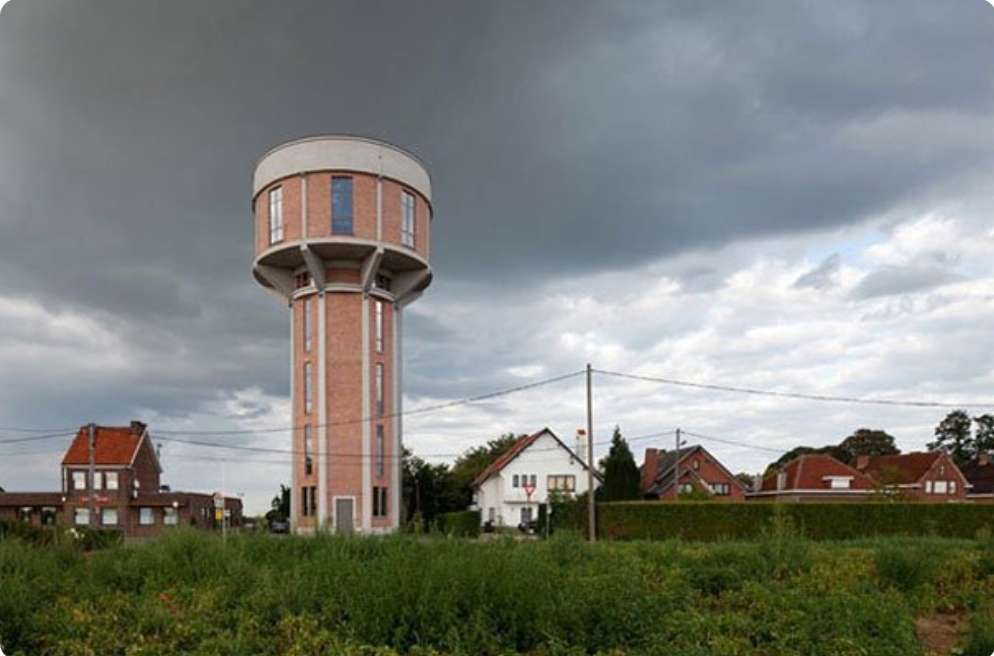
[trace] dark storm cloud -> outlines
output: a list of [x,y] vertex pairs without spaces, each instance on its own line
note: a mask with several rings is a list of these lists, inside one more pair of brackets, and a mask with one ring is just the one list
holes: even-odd
[[[287,388],[285,311],[251,282],[250,177],[256,157],[276,143],[306,134],[344,131],[384,138],[416,151],[432,168],[436,211],[433,256],[439,282],[421,303],[444,292],[446,278],[479,288],[500,285],[526,298],[535,283],[584,272],[628,269],[662,257],[750,238],[853,224],[931,194],[992,165],[992,136],[947,134],[949,118],[986,117],[994,107],[994,12],[985,4],[793,2],[684,3],[464,2],[380,3],[12,0],[0,18],[0,277],[4,294],[35,299],[50,312],[91,316],[126,341],[132,358],[125,372],[40,389],[26,385],[0,394],[8,416],[35,425],[46,416],[126,416],[144,406],[177,416],[216,394],[255,385],[277,395]],[[528,327],[514,327],[489,351],[432,341],[446,331],[427,317],[411,320],[411,393],[459,393],[455,368],[493,372],[523,350],[540,358],[540,346],[521,347]],[[686,285],[711,289],[721,278],[690,266]],[[36,386],[58,374],[55,368],[36,373]]]

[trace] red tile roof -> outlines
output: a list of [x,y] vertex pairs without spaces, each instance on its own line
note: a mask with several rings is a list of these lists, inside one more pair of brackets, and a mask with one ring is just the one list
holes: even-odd
[[[116,427],[96,426],[96,436],[95,465],[119,465],[126,466],[131,463],[140,444],[145,426],[134,426]],[[82,426],[77,434],[62,460],[62,465],[89,465],[89,434],[87,426]]]
[[897,455],[877,456],[870,456],[867,464],[859,470],[878,481],[885,484],[912,484],[918,482],[931,468],[943,454],[939,452],[918,452]]
[[[516,457],[544,434],[548,434],[573,458],[583,467],[587,467],[585,461],[575,453],[547,427],[531,435],[522,435],[505,451],[498,457],[474,479],[470,487],[477,487],[489,478],[500,471]],[[601,476],[595,469],[593,474],[596,479],[601,480]]]
[[540,435],[544,433],[547,429],[543,429],[531,435],[522,435],[505,451],[492,462],[474,480],[471,486],[475,487],[480,485],[490,477],[500,471],[522,451],[536,441]]
[[[786,464],[781,471],[787,474],[783,490],[800,490],[831,489],[825,477],[853,477],[849,489],[866,490],[871,490],[875,487],[873,481],[869,477],[840,461],[826,454],[806,454],[798,457]],[[761,491],[766,492],[778,491],[777,482],[779,473],[774,473],[764,478],[761,487]]]

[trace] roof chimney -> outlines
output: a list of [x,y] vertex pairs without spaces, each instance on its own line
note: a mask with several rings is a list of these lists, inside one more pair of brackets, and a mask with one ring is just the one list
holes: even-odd
[[641,475],[641,489],[643,493],[646,493],[652,485],[656,477],[658,470],[658,449],[654,448],[646,448],[645,455]]
[[136,435],[141,436],[144,432],[146,428],[146,424],[140,421],[134,420],[130,422],[130,428],[132,433]]
[[856,459],[856,469],[861,471],[866,469],[868,467],[870,460],[870,455],[858,455]]
[[587,455],[587,447],[586,442],[587,438],[587,434],[586,430],[582,428],[578,428],[576,432],[575,443],[575,452],[578,457],[585,462],[585,459]]
[[978,465],[985,467],[990,464],[990,454],[985,451],[981,451],[978,455]]

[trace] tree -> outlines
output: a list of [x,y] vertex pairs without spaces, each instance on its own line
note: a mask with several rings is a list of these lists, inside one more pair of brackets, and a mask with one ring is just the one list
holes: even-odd
[[268,521],[285,521],[289,518],[291,511],[291,489],[280,483],[280,491],[271,501],[271,510],[267,512],[265,516]]
[[424,522],[424,526],[430,526],[441,513],[465,509],[465,506],[457,507],[453,497],[451,475],[447,464],[429,464],[406,449],[403,453],[403,477],[402,486],[403,490],[405,525],[415,521]]
[[841,442],[838,447],[838,453],[839,459],[851,465],[855,463],[858,456],[864,455],[869,456],[896,455],[900,452],[895,443],[895,438],[882,430],[864,428],[860,428]]
[[629,447],[621,432],[620,427],[616,426],[612,438],[609,453],[600,461],[599,465],[604,477],[600,498],[606,501],[633,500],[641,498],[641,475]]
[[763,475],[765,477],[778,470],[791,461],[802,455],[817,454],[826,453],[835,457],[839,447],[832,445],[827,445],[822,447],[817,447],[799,446],[794,448],[787,452],[776,461],[768,465]]
[[753,475],[746,472],[740,472],[735,474],[735,478],[745,487],[746,491],[752,491],[756,484],[756,476]]
[[940,450],[949,454],[957,465],[964,465],[972,459],[976,452],[976,444],[971,431],[971,418],[964,410],[953,410],[935,428],[935,440],[927,445],[930,450]]
[[994,452],[994,415],[987,414],[972,418],[976,425],[976,429],[974,441],[974,456],[984,452]]
[[493,461],[514,444],[518,438],[512,433],[506,433],[497,438],[489,440],[486,444],[469,449],[456,459],[450,470],[455,499],[454,501],[458,507],[453,509],[464,510],[472,501],[472,493],[471,484]]

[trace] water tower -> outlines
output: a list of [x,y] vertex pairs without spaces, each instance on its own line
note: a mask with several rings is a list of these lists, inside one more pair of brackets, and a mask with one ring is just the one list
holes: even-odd
[[320,530],[372,533],[391,531],[399,526],[401,507],[401,439],[402,329],[404,310],[430,283],[431,184],[427,169],[417,157],[395,146],[375,140],[345,136],[323,136],[297,140],[277,146],[262,156],[255,167],[253,189],[255,240],[254,276],[260,284],[283,299],[290,309],[292,440],[292,529],[299,534]]

